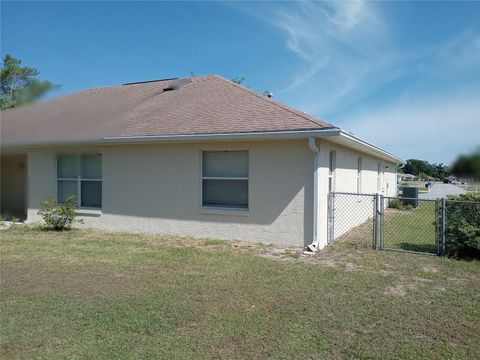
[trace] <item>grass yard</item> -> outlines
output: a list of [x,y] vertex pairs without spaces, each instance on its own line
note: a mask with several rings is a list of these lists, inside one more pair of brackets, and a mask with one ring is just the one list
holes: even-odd
[[370,239],[360,240],[354,236],[336,243],[313,258],[298,258],[297,249],[280,249],[267,246],[223,241],[99,232],[91,230],[74,230],[62,233],[47,232],[28,227],[1,230],[1,359],[61,359],[65,358],[126,359],[338,359],[342,358],[405,359],[480,359],[480,263],[400,253],[372,251]]
[[410,210],[402,210],[387,208],[385,209],[384,224],[384,246],[385,248],[432,253],[437,254],[435,227],[435,201],[427,200],[419,200],[418,207]]

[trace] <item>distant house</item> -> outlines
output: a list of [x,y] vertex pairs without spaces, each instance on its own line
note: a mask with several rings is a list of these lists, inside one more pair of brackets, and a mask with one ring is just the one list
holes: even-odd
[[398,178],[403,181],[413,181],[417,179],[417,176],[410,174],[398,174]]
[[341,129],[225,79],[214,75],[184,79],[168,79],[87,90],[61,98],[1,112],[1,210],[3,214],[14,214],[34,223],[41,220],[37,213],[42,200],[51,195],[62,201],[71,193],[78,198],[78,215],[83,218],[86,226],[104,229],[245,240],[292,245],[316,244],[321,249],[327,242],[327,194],[331,191],[371,193],[379,192],[391,196],[396,195],[396,165],[403,162],[399,158]]

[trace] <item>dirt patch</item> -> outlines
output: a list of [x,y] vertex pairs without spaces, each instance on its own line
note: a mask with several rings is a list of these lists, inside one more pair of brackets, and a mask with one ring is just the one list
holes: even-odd
[[409,277],[405,277],[405,279],[418,283],[432,283],[433,281],[433,280],[420,277],[416,276],[411,276]]
[[321,258],[323,259],[319,259],[318,263],[324,266],[328,267],[333,268],[337,266],[337,262],[331,259],[327,258]]
[[459,284],[462,284],[466,281],[464,279],[452,277],[447,279],[447,280],[451,282]]
[[424,266],[422,267],[422,271],[429,273],[437,273],[441,270],[439,268],[431,265],[427,265],[429,266]]
[[383,294],[387,296],[402,297],[403,297],[407,294],[408,290],[412,290],[416,287],[412,284],[396,284],[396,285],[388,287],[386,289]]
[[406,287],[404,285],[400,284],[397,285],[389,287],[385,290],[383,294],[388,296],[403,297],[406,295],[407,291]]
[[381,269],[377,272],[381,275],[384,276],[390,276],[394,274],[395,274],[395,272],[390,270]]
[[349,262],[345,263],[346,270],[350,272],[354,272],[363,270],[363,266],[358,265],[353,263],[347,263]]

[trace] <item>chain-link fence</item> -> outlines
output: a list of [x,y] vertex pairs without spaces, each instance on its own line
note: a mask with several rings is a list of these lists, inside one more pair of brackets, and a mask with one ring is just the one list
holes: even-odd
[[480,227],[480,202],[440,199],[434,200],[400,197],[385,197],[379,194],[330,193],[328,204],[328,242],[331,243],[340,239],[361,244],[369,243],[374,249],[410,252],[441,255],[454,251],[462,251],[463,244],[467,244],[476,237]]
[[438,252],[437,213],[437,202],[434,200],[426,200],[414,198],[386,197],[382,197],[380,214],[382,215],[383,228],[382,226],[383,234],[378,238],[382,239],[379,248],[387,250],[399,250],[415,252],[437,254]]
[[373,220],[375,215],[374,210],[374,205],[375,196],[370,194],[338,193],[329,193],[329,200],[328,223],[328,242],[331,243],[341,238],[345,240],[358,242],[365,241],[369,241],[369,246],[373,245],[372,244],[374,232]]

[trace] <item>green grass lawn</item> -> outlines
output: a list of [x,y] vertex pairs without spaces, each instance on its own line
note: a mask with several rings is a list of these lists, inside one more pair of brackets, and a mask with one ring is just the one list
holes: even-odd
[[480,263],[458,261],[441,258],[371,250],[371,239],[364,240],[354,237],[336,243],[312,258],[300,258],[296,249],[284,249],[243,243],[77,230],[60,233],[49,232],[27,227],[1,230],[1,359],[146,359],[339,359],[343,358],[404,359],[480,359]]
[[385,209],[384,224],[384,246],[385,248],[432,253],[436,255],[437,251],[435,228],[435,202],[427,200],[420,200],[417,208],[409,210],[402,210],[387,208]]

